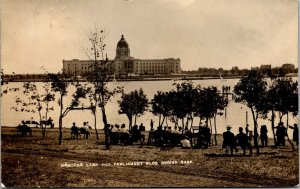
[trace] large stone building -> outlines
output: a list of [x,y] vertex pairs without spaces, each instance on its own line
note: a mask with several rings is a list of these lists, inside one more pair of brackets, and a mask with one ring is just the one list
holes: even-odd
[[[109,60],[106,65],[107,69],[109,70],[110,74],[121,75],[143,75],[172,74],[180,74],[181,72],[180,63],[180,59],[169,58],[163,59],[136,59],[130,56],[130,48],[123,35],[117,45],[115,60]],[[83,74],[92,71],[94,60],[82,60],[74,59],[72,60],[63,60],[63,71],[68,74],[82,75]]]

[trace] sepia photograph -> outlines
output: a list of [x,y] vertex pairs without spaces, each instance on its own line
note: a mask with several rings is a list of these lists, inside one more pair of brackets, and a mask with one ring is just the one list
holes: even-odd
[[1,188],[33,188],[148,187],[189,187],[208,188],[229,187],[246,188],[269,187],[299,187],[298,74],[298,0],[81,0],[0,0],[0,7],[1,118]]

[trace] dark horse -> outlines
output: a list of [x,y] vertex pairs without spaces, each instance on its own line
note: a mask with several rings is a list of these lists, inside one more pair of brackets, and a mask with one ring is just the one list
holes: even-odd
[[20,125],[18,126],[17,127],[17,136],[20,132],[20,136],[26,136],[27,133],[29,133],[29,136],[32,136],[32,130],[29,126],[25,125]]

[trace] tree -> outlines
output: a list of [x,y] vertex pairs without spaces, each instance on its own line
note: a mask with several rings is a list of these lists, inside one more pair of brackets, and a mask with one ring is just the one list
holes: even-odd
[[171,114],[171,105],[172,99],[169,97],[171,97],[171,93],[158,91],[154,96],[150,103],[152,106],[151,112],[156,116],[159,116],[159,122],[158,126],[162,126],[163,123],[166,118],[166,121]]
[[[94,99],[95,103],[99,107],[102,114],[102,119],[105,129],[108,123],[106,113],[106,105],[110,98],[115,95],[122,92],[124,88],[118,87],[112,89],[108,89],[107,85],[110,79],[109,76],[109,71],[107,66],[109,63],[107,58],[108,57],[104,58],[105,45],[104,40],[106,36],[104,30],[99,31],[96,27],[95,31],[91,32],[88,37],[91,47],[87,49],[86,53],[89,58],[93,61],[92,65],[92,71],[86,73],[84,76],[88,82],[92,84],[93,92],[92,98]],[[106,149],[109,149],[109,139],[108,132],[105,132],[105,141]]]
[[236,84],[234,88],[234,92],[236,96],[235,101],[247,105],[250,109],[252,114],[254,125],[254,144],[258,154],[259,152],[258,139],[258,135],[257,126],[258,128],[257,120],[259,115],[263,114],[264,104],[264,99],[266,95],[267,89],[267,84],[265,80],[263,78],[257,71],[253,70],[251,70],[248,75],[244,77]]
[[[170,92],[171,98],[170,96],[171,102],[171,110],[170,112],[176,122],[178,122],[178,118],[182,120],[182,126],[183,128],[188,127],[189,123],[190,120],[191,122],[191,127],[193,124],[194,114],[195,104],[195,100],[197,95],[197,91],[200,86],[194,87],[192,82],[190,81],[185,81],[187,82],[177,83],[172,84],[176,86],[176,91],[174,90]],[[186,124],[184,124],[184,119],[187,118]]]
[[136,125],[136,121],[138,116],[143,115],[143,114],[148,106],[148,100],[142,88],[140,88],[138,92],[137,90],[131,92],[127,94],[123,93],[120,101],[118,101],[120,109],[119,110],[119,114],[126,114],[129,120],[129,128],[131,131],[132,125],[132,119],[134,116],[134,125]]
[[198,115],[201,121],[202,117],[206,120],[206,124],[212,118],[214,118],[215,139],[215,143],[217,146],[217,131],[216,120],[216,116],[221,113],[217,112],[220,110],[224,110],[224,109],[228,104],[228,99],[223,96],[219,92],[216,87],[208,87],[199,90],[196,103],[196,115]]
[[[280,122],[281,122],[284,115],[286,115],[287,118],[286,123],[286,128],[288,131],[289,125],[288,126],[289,113],[292,112],[293,116],[297,116],[298,112],[298,82],[294,82],[291,78],[277,78],[273,83],[270,89],[270,94],[273,95],[270,99],[273,104],[272,108],[274,109],[274,110],[279,112],[279,118]],[[287,136],[288,140],[291,145],[292,145],[292,149],[294,150],[294,146],[292,142],[290,140],[288,134]]]
[[[81,102],[81,99],[86,99],[87,97],[90,103],[90,108],[86,108],[84,109],[89,109],[91,110],[94,117],[94,127],[96,134],[96,138],[98,141],[99,137],[99,136],[97,128],[97,119],[96,112],[97,110],[95,106],[97,105],[97,100],[96,96],[95,91],[92,87],[89,87],[87,83],[86,83],[82,85],[81,83],[77,82],[76,85],[76,91],[73,95],[73,98],[71,106],[76,107],[78,107]],[[83,104],[82,102],[82,106],[83,108]]]
[[67,94],[67,89],[73,79],[68,75],[64,73],[52,74],[49,73],[48,76],[49,82],[50,80],[52,90],[59,93],[58,104],[60,108],[59,125],[59,135],[58,139],[59,141],[59,145],[61,145],[62,141],[62,125],[63,117],[65,117],[67,112],[68,108],[64,108],[64,98]]
[[45,137],[46,129],[46,125],[41,121],[49,119],[48,118],[48,114],[50,110],[53,110],[53,107],[49,107],[50,103],[51,102],[55,100],[55,94],[51,91],[51,87],[49,83],[45,82],[43,84],[43,88],[42,92],[39,90],[34,82],[24,82],[23,87],[23,96],[21,96],[26,98],[23,98],[17,97],[16,100],[17,107],[15,107],[11,108],[17,111],[33,112],[32,113],[38,112],[39,118],[39,124],[42,130],[42,136]]

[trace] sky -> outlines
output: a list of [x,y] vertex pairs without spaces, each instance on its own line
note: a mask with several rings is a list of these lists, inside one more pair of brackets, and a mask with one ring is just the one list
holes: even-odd
[[298,0],[50,0],[1,0],[1,66],[5,73],[43,73],[43,67],[50,72],[59,72],[62,68],[62,60],[79,59],[88,59],[84,50],[89,47],[87,34],[96,27],[106,31],[106,52],[109,59],[114,59],[117,43],[123,34],[128,43],[132,57],[142,59],[169,58],[180,58],[182,70],[195,70],[201,67],[209,67],[229,69],[236,65],[241,69],[270,63],[273,67],[288,63],[298,64],[298,13]]

